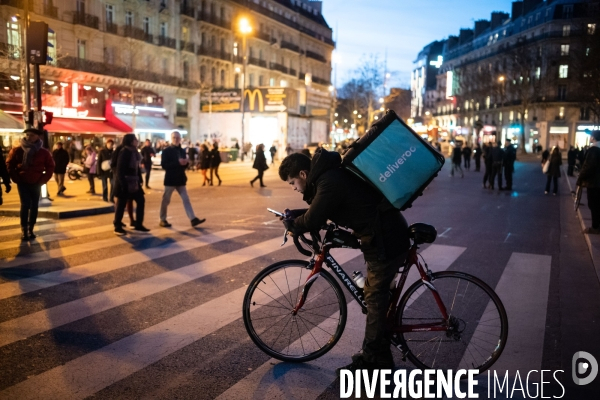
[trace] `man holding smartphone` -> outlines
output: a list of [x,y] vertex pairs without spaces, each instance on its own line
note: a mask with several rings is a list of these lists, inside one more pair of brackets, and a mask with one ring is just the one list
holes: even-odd
[[195,216],[186,188],[187,177],[185,172],[189,162],[185,150],[181,148],[181,134],[177,131],[171,132],[171,145],[162,151],[161,166],[165,171],[164,184],[165,188],[160,209],[160,221],[159,225],[162,227],[170,227],[171,225],[167,220],[167,210],[173,191],[177,191],[182,199],[185,211],[193,227],[205,222],[205,219],[200,219]]

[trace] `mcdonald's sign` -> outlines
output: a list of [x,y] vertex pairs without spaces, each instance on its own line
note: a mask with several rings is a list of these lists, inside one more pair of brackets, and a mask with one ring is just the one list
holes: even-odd
[[[245,102],[246,106],[245,107],[247,111],[253,111],[264,112],[264,103],[263,94],[260,89],[255,89],[251,90],[247,88],[244,92],[244,101],[247,95],[247,101]],[[255,109],[256,104],[256,100],[258,97],[258,110]]]

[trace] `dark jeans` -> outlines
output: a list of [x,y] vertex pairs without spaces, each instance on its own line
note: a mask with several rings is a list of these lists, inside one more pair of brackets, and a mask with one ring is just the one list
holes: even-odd
[[574,164],[569,164],[568,167],[567,175],[569,176],[573,176],[574,166]]
[[510,190],[511,188],[512,190],[512,177],[514,170],[514,168],[510,167],[505,167],[504,169],[504,173],[506,184],[506,188]]
[[213,173],[219,181],[220,182],[221,182],[220,175],[219,177],[218,171],[219,165],[215,166],[210,168],[210,179],[211,183],[210,184],[212,185],[214,181],[213,178]]
[[493,168],[491,164],[492,163],[484,162],[484,166],[485,170],[483,180],[483,185],[485,186],[489,179],[490,186],[491,185],[492,185],[493,180],[489,177],[491,177],[492,170]]
[[470,158],[466,157],[468,158],[464,158],[464,166],[466,169],[470,169]]
[[125,209],[129,200],[132,200],[136,202],[136,216],[135,223],[137,227],[143,225],[145,202],[143,191],[139,190],[134,194],[127,197],[123,196],[117,198],[117,200],[114,223],[115,227],[120,224],[121,224]]
[[481,162],[480,158],[475,158],[475,171],[478,172],[480,171]]
[[96,176],[95,174],[88,173],[87,178],[88,176],[88,180],[90,187],[90,189],[89,189],[92,194],[95,194],[95,184],[94,180]]
[[498,189],[502,189],[502,164],[500,163],[494,163],[492,166],[492,170],[490,178],[490,186],[493,190],[494,186],[494,182],[497,175],[498,177]]
[[375,363],[382,367],[392,368],[394,364],[389,340],[386,336],[386,318],[390,300],[390,285],[394,277],[406,258],[406,253],[391,261],[367,261],[367,277],[364,288],[364,297],[367,304],[367,312],[365,332],[362,351],[364,360],[368,362]]
[[31,231],[37,220],[39,201],[41,193],[41,185],[37,184],[31,184],[21,183],[17,185],[18,192],[21,204],[20,211],[20,223],[22,228],[28,227]]
[[261,186],[264,186],[263,182],[263,178],[264,172],[263,170],[258,170],[258,175],[250,182],[254,183],[257,180],[259,180]]
[[587,196],[588,206],[590,209],[592,217],[592,229],[600,229],[600,188],[587,188]]
[[550,190],[551,181],[553,181],[553,185],[554,189],[553,193],[557,193],[558,187],[558,176],[555,176],[547,175],[547,181],[545,191],[547,192],[551,191]]
[[[101,176],[102,186],[102,191],[103,201],[107,201],[114,198],[113,193],[113,183],[112,178],[108,175],[103,175]],[[110,181],[110,194],[108,187]]]
[[151,173],[152,165],[151,163],[145,163],[143,164],[145,171],[145,185],[148,189],[149,185],[150,173]]

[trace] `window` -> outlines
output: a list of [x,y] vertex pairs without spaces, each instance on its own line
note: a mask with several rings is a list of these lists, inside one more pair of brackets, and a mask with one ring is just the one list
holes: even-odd
[[585,55],[588,56],[589,56],[590,52],[590,48],[588,46],[586,49]]
[[213,87],[216,86],[216,69],[213,67],[211,70],[211,82],[210,82]]
[[114,64],[114,48],[110,47],[105,47],[103,52],[104,54],[104,62],[107,64]]
[[566,37],[570,36],[570,25],[563,25],[563,36]]
[[113,5],[107,4],[105,9],[106,15],[106,24],[109,25],[113,25],[114,23],[115,10]]
[[150,18],[148,17],[144,17],[143,22],[143,27],[144,33],[148,34],[148,36],[151,32],[150,31]]
[[512,121],[514,120],[514,111],[511,110],[509,114],[509,120]]
[[259,75],[258,81],[258,85],[261,86],[265,85],[264,84],[264,79],[263,75]]
[[559,117],[560,119],[564,119],[564,117],[565,107],[560,107],[559,110]]
[[573,5],[563,5],[563,18],[568,19],[573,17]]
[[204,83],[206,79],[206,68],[203,64],[200,68],[200,81]]
[[85,40],[77,39],[77,57],[80,59],[85,59],[86,47],[86,42]]
[[189,28],[186,26],[182,26],[181,29],[181,40],[185,42],[188,42],[189,40]]
[[188,113],[188,104],[187,99],[177,98],[176,101],[176,115],[182,117],[187,117]]
[[250,87],[254,87],[254,80],[255,82],[254,77],[255,77],[253,73],[250,73],[249,75],[249,79],[248,86]]
[[589,23],[591,24],[587,24],[587,34],[589,35],[593,35],[595,34],[596,24],[594,23]]
[[535,76],[537,80],[538,78],[538,81],[541,77],[541,67],[537,67],[535,71]]
[[235,89],[239,89],[240,83],[240,74],[238,73],[236,73],[234,79],[234,87]]
[[160,36],[162,37],[166,37],[167,35],[167,23],[165,22],[161,22],[160,25]]
[[183,80],[185,81],[189,81],[189,63],[186,61],[184,61],[183,64]]
[[16,59],[20,59],[21,38],[20,34],[19,25],[11,22],[7,22],[7,30],[9,50],[9,54],[10,58]]
[[57,55],[56,51],[57,47],[56,33],[52,31],[48,31],[48,41],[49,45],[47,49],[47,54],[49,58],[48,63],[48,64],[56,66],[57,64]]
[[560,65],[559,68],[559,78],[568,78],[568,65]]
[[234,56],[238,56],[238,44],[239,43],[235,42],[233,44],[233,54]]
[[162,61],[162,71],[163,75],[169,75],[168,66],[168,60],[165,58],[163,58]]
[[558,88],[558,100],[562,100],[562,101],[566,100],[566,85],[559,85]]
[[275,85],[275,78],[270,78],[269,82],[269,86],[274,87]]
[[561,56],[568,56],[569,54],[569,44],[562,44],[561,47]]
[[128,26],[133,26],[133,12],[131,11],[126,11],[125,16],[125,25]]
[[77,13],[84,14],[85,12],[85,0],[77,0],[76,6],[77,12]]
[[[220,87],[224,87],[226,86],[225,79],[225,70],[221,70],[220,73]],[[223,12],[223,9],[220,10]]]

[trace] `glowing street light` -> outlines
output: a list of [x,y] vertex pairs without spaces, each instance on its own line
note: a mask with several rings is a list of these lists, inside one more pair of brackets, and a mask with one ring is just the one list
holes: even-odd
[[240,18],[239,23],[239,31],[242,35],[246,35],[252,32],[252,28],[247,18]]
[[379,103],[383,104],[384,102],[384,98],[382,97],[383,98],[379,98]]
[[346,119],[344,119],[344,123],[347,123],[349,121]]
[[506,79],[505,78],[504,76],[500,76],[498,79],[499,82],[502,82]]
[[354,109],[353,114],[357,115],[355,114],[358,114],[358,112],[359,111],[355,110]]
[[362,116],[360,113],[358,116],[359,119],[363,117]]

